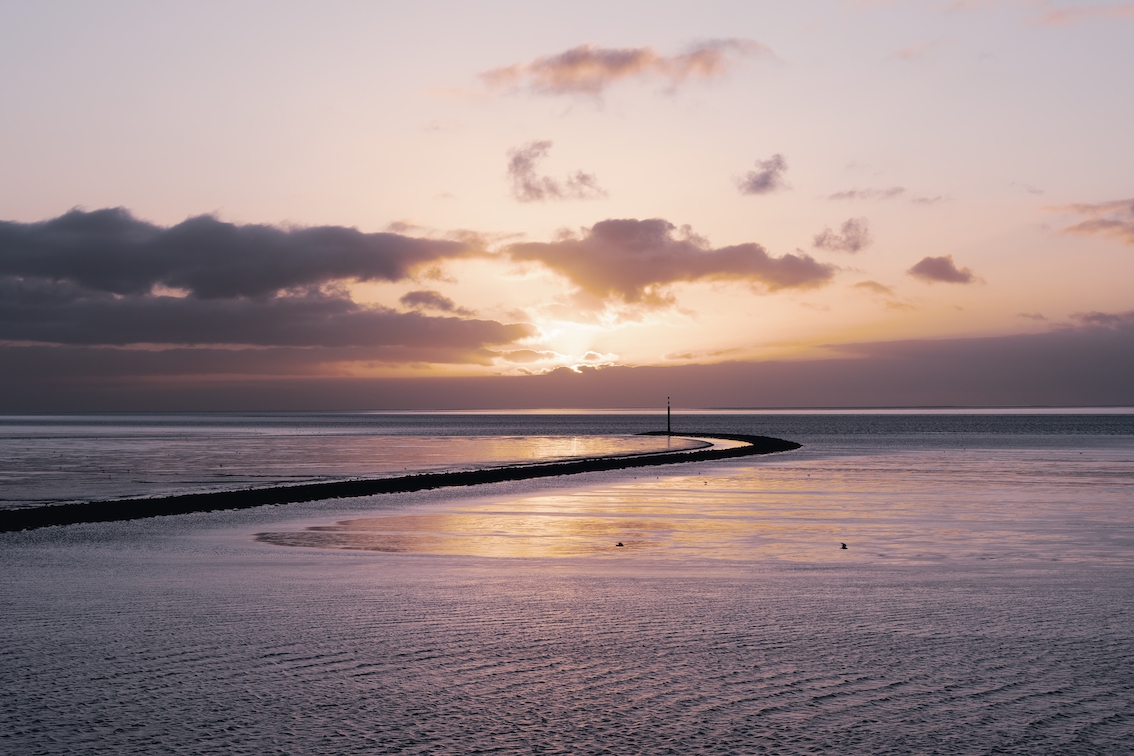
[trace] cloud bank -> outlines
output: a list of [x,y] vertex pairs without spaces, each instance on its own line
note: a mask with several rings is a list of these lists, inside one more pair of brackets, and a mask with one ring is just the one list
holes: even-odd
[[851,218],[843,223],[838,234],[829,228],[814,236],[813,245],[817,248],[832,251],[851,253],[856,253],[869,246],[872,241],[869,231],[869,225],[866,218]]
[[1094,204],[1075,204],[1055,209],[1057,210],[1087,216],[1086,220],[1064,229],[1064,233],[1113,237],[1127,244],[1134,245],[1134,198]]
[[674,225],[663,219],[604,220],[576,236],[546,243],[520,243],[509,246],[505,251],[513,260],[539,262],[563,275],[582,290],[603,300],[617,298],[627,303],[640,303],[656,306],[670,303],[661,289],[670,283],[699,281],[744,281],[760,285],[769,291],[792,288],[813,288],[827,283],[833,276],[834,266],[822,264],[805,254],[773,257],[759,244],[749,243],[714,249],[686,228],[678,236]]
[[[296,374],[285,379],[257,380],[254,375],[285,370],[293,359],[286,350],[274,350],[262,356],[246,351],[202,355],[202,350],[180,349],[156,352],[76,347],[48,348],[0,345],[0,411],[233,410],[636,408],[663,407],[668,395],[681,407],[725,408],[996,406],[1134,406],[1134,313],[1086,313],[1075,322],[1043,333],[981,338],[876,342],[842,346],[831,359],[722,363],[664,367],[622,367],[563,369],[539,376],[429,377],[375,379]],[[512,353],[510,360],[540,359],[542,353]],[[1116,423],[1117,432],[1128,432],[1129,419]],[[222,377],[202,375],[216,368]]]
[[[227,224],[205,215],[165,229],[136,219],[124,210],[74,211],[42,223],[0,222],[0,342],[156,349],[194,347],[202,363],[240,361],[234,354],[211,354],[218,349],[253,352],[263,366],[273,363],[264,350],[283,349],[300,372],[329,361],[489,363],[494,355],[491,346],[508,344],[529,334],[528,326],[454,317],[438,317],[355,303],[343,284],[347,281],[403,281],[420,265],[478,252],[466,243],[411,238],[392,233],[368,234],[341,227],[285,229],[270,226]],[[407,294],[409,305],[467,315],[435,291]]]
[[968,284],[976,282],[977,278],[969,268],[957,268],[951,255],[936,257],[926,256],[908,270],[907,274],[929,283],[940,282],[962,284]]
[[509,160],[507,174],[511,181],[513,198],[521,202],[573,199],[595,199],[607,197],[607,192],[598,185],[596,177],[580,170],[561,181],[545,175],[539,175],[536,169],[538,163],[546,157],[553,144],[551,141],[534,141],[508,152]]
[[480,78],[491,90],[525,90],[539,94],[600,96],[606,88],[619,81],[633,78],[658,80],[673,88],[691,79],[708,80],[722,76],[738,58],[749,56],[767,56],[772,53],[764,46],[750,39],[722,39],[707,41],[694,46],[684,53],[665,57],[649,47],[631,48],[606,48],[589,45],[581,45],[553,56],[540,57],[529,63],[519,63],[481,73]]

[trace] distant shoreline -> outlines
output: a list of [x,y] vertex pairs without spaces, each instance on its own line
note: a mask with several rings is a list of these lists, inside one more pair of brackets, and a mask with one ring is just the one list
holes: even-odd
[[671,433],[658,431],[641,434],[717,439],[744,442],[746,447],[606,456],[566,461],[504,466],[468,471],[413,474],[399,477],[355,480],[200,493],[154,498],[108,500],[5,510],[0,510],[0,532],[13,532],[59,525],[136,520],[154,517],[297,503],[337,498],[352,498],[372,495],[409,492],[593,472],[732,458],[788,451],[800,448],[801,444],[772,437],[714,433]]

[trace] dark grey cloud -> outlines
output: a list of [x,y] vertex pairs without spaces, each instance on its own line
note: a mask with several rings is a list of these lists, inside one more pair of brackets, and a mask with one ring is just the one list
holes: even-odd
[[747,172],[738,182],[738,188],[742,194],[766,194],[788,187],[783,178],[788,166],[782,154],[777,154],[766,160],[756,161],[756,170]]
[[936,257],[926,256],[906,272],[910,275],[930,283],[939,282],[963,284],[970,284],[979,280],[969,268],[957,268],[951,255]]
[[829,228],[814,236],[813,244],[816,248],[833,251],[856,253],[869,246],[872,241],[869,231],[869,225],[866,218],[850,218],[842,224],[838,233]]
[[200,300],[192,297],[136,295],[123,296],[80,289],[71,283],[28,282],[8,277],[0,279],[0,340],[96,345],[167,344],[266,346],[436,347],[457,348],[509,343],[528,334],[526,327],[452,317],[432,317],[419,313],[400,313],[388,308],[359,305],[341,292],[317,290],[266,299],[241,298]]
[[508,152],[509,159],[507,173],[512,185],[512,194],[515,199],[521,202],[574,199],[597,199],[607,197],[607,192],[600,187],[595,176],[579,170],[561,181],[538,173],[537,164],[545,158],[553,144],[551,141],[533,141]]
[[[121,209],[86,213],[78,211],[38,224],[0,223],[0,341],[49,345],[163,348],[174,346],[224,347],[228,351],[246,351],[248,359],[268,361],[264,350],[298,347],[313,365],[330,358],[328,350],[346,350],[365,361],[486,361],[492,347],[506,345],[530,334],[529,326],[448,316],[440,317],[353,302],[343,281],[406,278],[419,265],[475,252],[469,244],[418,239],[391,234],[366,234],[343,228],[293,229],[225,224],[205,216],[167,229],[138,221]],[[457,315],[469,314],[441,297],[432,301],[433,309]]]
[[667,304],[671,302],[660,290],[668,284],[705,280],[736,280],[759,284],[770,291],[788,288],[812,288],[828,283],[834,274],[833,266],[822,264],[805,254],[772,257],[760,244],[749,243],[713,249],[686,227],[679,236],[674,225],[662,219],[624,219],[601,221],[579,235],[548,243],[517,243],[506,248],[506,253],[516,261],[537,261],[560,273],[584,291],[601,299],[619,298],[628,303]]
[[722,76],[738,58],[749,56],[771,56],[771,52],[760,43],[744,39],[719,39],[699,43],[680,55],[664,56],[649,47],[631,48],[606,48],[589,45],[581,45],[558,54],[538,58],[529,63],[519,63],[491,70],[480,75],[481,80],[491,89],[512,91],[524,89],[537,94],[559,95],[568,94],[598,96],[610,85],[620,80],[635,78],[660,80],[673,88],[691,79],[707,80]]
[[1107,236],[1115,238],[1127,244],[1134,245],[1134,198],[1094,204],[1083,203],[1075,204],[1055,209],[1060,211],[1087,216],[1087,219],[1067,228],[1063,229],[1064,233]]
[[434,290],[418,290],[409,292],[401,297],[399,301],[402,305],[413,309],[428,310],[451,313],[468,316],[474,313],[470,310],[458,306],[449,298]]
[[0,222],[0,275],[73,282],[89,289],[123,295],[148,293],[156,285],[185,290],[199,299],[269,296],[282,289],[322,284],[332,280],[374,280],[397,281],[408,278],[417,267],[446,258],[471,256],[479,251],[466,242],[415,238],[393,233],[363,233],[356,229],[334,226],[295,228],[225,223],[211,216],[194,217],[169,228],[138,220],[123,208],[88,211],[74,210],[56,218],[38,223]]

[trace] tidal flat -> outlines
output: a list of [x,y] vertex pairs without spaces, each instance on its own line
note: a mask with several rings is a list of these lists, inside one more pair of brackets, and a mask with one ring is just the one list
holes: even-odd
[[[843,421],[793,420],[804,449],[780,455],[413,493],[0,534],[0,684],[0,750],[12,753],[793,753],[834,750],[846,753],[1118,753],[1134,738],[1134,441],[1124,419],[1095,434],[1054,421],[1018,421],[1015,434],[935,420],[860,421],[854,434]],[[745,431],[769,430],[751,420]]]

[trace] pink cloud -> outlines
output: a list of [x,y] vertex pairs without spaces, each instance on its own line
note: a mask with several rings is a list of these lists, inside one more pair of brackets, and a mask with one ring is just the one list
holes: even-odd
[[1064,229],[1063,233],[1086,235],[1097,235],[1113,237],[1130,244],[1134,245],[1134,198],[1093,204],[1079,203],[1050,209],[1054,211],[1088,216],[1087,219]]
[[665,306],[673,304],[672,296],[664,292],[664,286],[678,282],[735,280],[759,284],[769,291],[792,288],[812,288],[827,284],[834,274],[834,267],[821,263],[803,253],[772,257],[760,244],[748,243],[714,249],[686,228],[675,236],[676,226],[662,219],[623,219],[601,221],[579,235],[548,243],[518,243],[507,248],[505,252],[514,260],[539,262],[564,276],[586,293],[602,301],[617,297],[627,303]]
[[685,53],[671,56],[661,55],[650,47],[616,49],[582,45],[552,56],[539,57],[529,63],[518,63],[484,72],[479,77],[491,90],[526,90],[539,94],[579,94],[597,96],[616,81],[633,78],[656,78],[674,87],[690,79],[708,80],[723,75],[739,56],[771,56],[770,50],[759,43],[744,39],[722,39],[700,43]]

